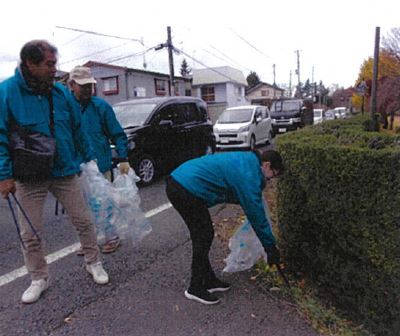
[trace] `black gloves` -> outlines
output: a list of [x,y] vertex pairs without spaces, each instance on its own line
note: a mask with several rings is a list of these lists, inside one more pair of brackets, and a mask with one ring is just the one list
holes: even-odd
[[276,246],[275,245],[271,245],[266,247],[265,246],[265,251],[267,254],[268,259],[268,263],[270,266],[274,264],[279,264],[280,262],[280,253]]

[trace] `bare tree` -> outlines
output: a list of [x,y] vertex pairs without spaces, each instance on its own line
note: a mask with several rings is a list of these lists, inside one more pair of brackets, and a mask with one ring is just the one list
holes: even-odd
[[392,28],[388,34],[387,35],[387,36],[382,38],[382,46],[399,61],[400,61],[400,28]]

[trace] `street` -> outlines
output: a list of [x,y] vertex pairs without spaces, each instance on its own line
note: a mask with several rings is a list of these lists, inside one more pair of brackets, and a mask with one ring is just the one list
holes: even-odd
[[[83,258],[74,254],[78,246],[77,237],[66,215],[55,216],[55,200],[51,195],[47,198],[44,214],[45,232],[43,237],[50,260],[50,287],[36,304],[23,305],[20,300],[23,291],[29,286],[30,280],[23,267],[23,260],[16,231],[6,200],[0,200],[1,217],[0,254],[0,335],[183,335],[317,335],[290,304],[280,300],[275,294],[264,289],[257,281],[251,280],[252,271],[221,275],[223,279],[232,283],[232,290],[219,295],[223,301],[215,306],[206,306],[186,299],[183,294],[188,285],[191,255],[191,245],[186,227],[166,198],[163,178],[151,186],[140,189],[143,210],[151,223],[153,231],[135,248],[125,239],[115,254],[103,255],[104,265],[110,276],[110,283],[104,286],[96,285],[83,267]],[[215,238],[211,253],[211,259],[218,275],[224,266],[224,259],[229,251]],[[212,214],[222,211],[223,206],[212,208]]]

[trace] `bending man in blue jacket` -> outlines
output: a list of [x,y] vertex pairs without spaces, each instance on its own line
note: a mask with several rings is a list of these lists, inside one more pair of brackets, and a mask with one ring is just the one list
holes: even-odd
[[[5,199],[11,193],[15,193],[19,201],[39,235],[35,235],[24,217],[20,213],[21,235],[25,246],[23,250],[24,260],[32,280],[30,287],[22,294],[23,303],[32,303],[38,300],[43,292],[48,286],[48,268],[40,236],[43,232],[43,208],[49,191],[61,202],[78,233],[85,255],[86,269],[92,275],[95,282],[99,284],[107,284],[109,278],[102,265],[94,227],[91,222],[90,214],[82,195],[77,175],[80,170],[80,156],[86,161],[94,159],[81,124],[81,113],[69,90],[59,83],[54,83],[57,59],[57,48],[46,41],[42,40],[33,40],[23,46],[20,53],[20,65],[15,71],[15,75],[0,84],[0,192]],[[9,146],[11,126],[13,122],[26,129],[51,137],[50,124],[51,107],[54,114],[54,135],[56,142],[56,152],[50,178],[29,182],[15,181],[13,174],[13,156]]]
[[275,245],[275,239],[268,221],[265,215],[262,192],[265,186],[265,180],[279,176],[284,169],[281,157],[278,152],[271,150],[262,153],[256,152],[230,152],[208,155],[185,162],[173,171],[167,181],[167,195],[172,204],[182,217],[189,229],[192,242],[192,261],[190,286],[185,292],[186,297],[204,304],[217,304],[220,300],[212,293],[229,290],[230,285],[218,279],[211,267],[208,254],[214,237],[214,229],[208,208],[221,203],[231,203],[240,204],[243,210],[265,250],[270,264],[279,263],[280,259],[279,251]]
[[[106,101],[96,96],[92,96],[93,86],[96,82],[89,67],[77,66],[70,71],[68,83],[76,99],[80,106],[82,114],[82,122],[89,140],[100,171],[109,181],[111,180],[112,158],[110,142],[115,145],[118,156],[119,168],[121,174],[128,174],[130,166],[128,160],[127,137],[118,121],[112,108]],[[115,251],[121,243],[116,231],[115,227],[111,222],[112,213],[107,214],[108,222],[104,230],[105,242],[101,247],[102,253],[110,253]],[[78,255],[82,255],[82,250],[78,250]]]

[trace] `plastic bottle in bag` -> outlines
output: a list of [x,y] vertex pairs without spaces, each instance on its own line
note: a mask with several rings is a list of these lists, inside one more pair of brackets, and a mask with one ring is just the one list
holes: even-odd
[[117,170],[113,186],[115,190],[115,204],[118,211],[115,211],[115,225],[120,236],[125,237],[129,237],[133,244],[136,245],[147,235],[152,231],[150,223],[143,213],[140,207],[140,198],[136,184],[139,179],[131,168],[128,175],[121,175]]

